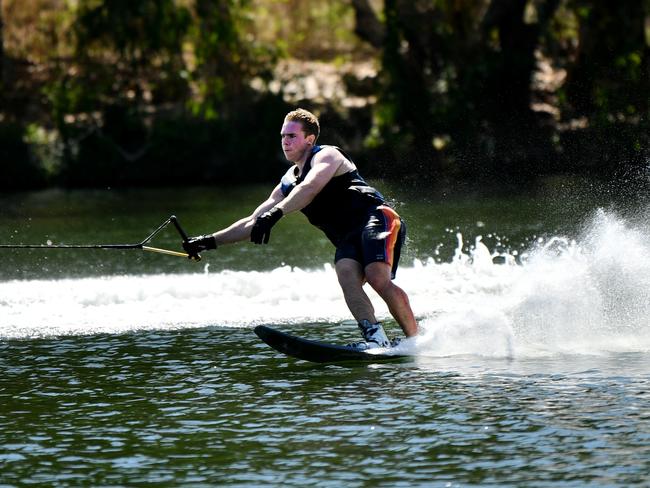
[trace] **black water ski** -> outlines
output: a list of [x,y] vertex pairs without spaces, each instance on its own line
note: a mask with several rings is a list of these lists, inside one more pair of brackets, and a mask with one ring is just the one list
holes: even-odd
[[253,330],[263,341],[274,349],[289,356],[308,361],[320,363],[351,361],[377,362],[407,357],[405,354],[377,353],[358,351],[350,347],[315,341],[293,336],[266,326],[260,325]]

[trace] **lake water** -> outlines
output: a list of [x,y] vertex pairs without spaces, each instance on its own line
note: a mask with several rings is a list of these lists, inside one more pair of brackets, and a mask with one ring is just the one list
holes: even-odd
[[[422,191],[380,183],[409,224],[409,241],[396,279],[409,295],[421,327],[420,336],[401,345],[413,358],[379,365],[314,365],[282,356],[261,343],[251,330],[255,324],[268,324],[298,335],[342,343],[358,339],[334,277],[331,246],[297,214],[283,219],[274,229],[269,246],[237,245],[206,253],[201,263],[137,250],[0,250],[0,486],[313,486],[317,487],[540,486],[650,486],[650,200],[645,192],[568,179],[544,182],[523,192]],[[0,197],[0,244],[89,244],[138,243],[174,213],[191,236],[215,230],[251,210],[267,195],[268,187],[165,190],[43,192]],[[179,250],[179,238],[171,225],[153,239],[152,246]],[[379,299],[370,294],[391,336],[399,332]]]

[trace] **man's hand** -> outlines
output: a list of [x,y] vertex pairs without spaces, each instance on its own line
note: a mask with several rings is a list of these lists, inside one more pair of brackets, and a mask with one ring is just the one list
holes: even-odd
[[199,253],[208,250],[216,249],[217,246],[215,237],[211,234],[206,235],[191,237],[187,241],[182,243],[183,248],[187,252],[189,259],[200,259]]
[[258,244],[267,244],[269,241],[271,229],[283,216],[283,211],[275,206],[274,208],[264,213],[257,218],[251,232],[251,242]]

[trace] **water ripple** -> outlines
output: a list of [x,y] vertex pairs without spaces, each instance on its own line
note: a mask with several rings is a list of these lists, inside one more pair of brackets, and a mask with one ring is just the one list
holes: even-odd
[[316,366],[290,360],[261,345],[249,329],[210,328],[192,330],[9,341],[0,344],[0,426],[0,483],[9,485],[34,484],[134,485],[147,483],[234,486],[457,486],[582,486],[589,485],[626,486],[646,484],[650,465],[650,378],[647,355],[623,354],[604,357],[562,357],[516,361],[467,356],[373,366]]

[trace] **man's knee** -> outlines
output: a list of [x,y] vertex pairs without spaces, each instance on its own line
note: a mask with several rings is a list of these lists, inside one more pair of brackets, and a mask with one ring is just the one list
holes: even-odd
[[366,267],[365,272],[366,280],[374,290],[380,293],[388,287],[392,286],[390,267],[387,263],[379,262],[372,263]]
[[343,288],[350,286],[360,286],[363,284],[364,280],[363,272],[359,263],[353,260],[347,259],[342,259],[336,263],[336,272],[339,283]]

